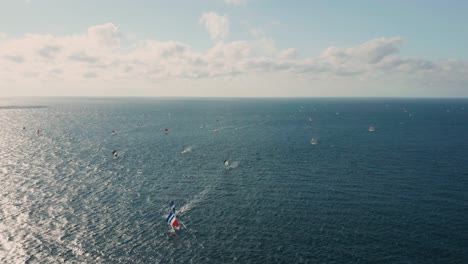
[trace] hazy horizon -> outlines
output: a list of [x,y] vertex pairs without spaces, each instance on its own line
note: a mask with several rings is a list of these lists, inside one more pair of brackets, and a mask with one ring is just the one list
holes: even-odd
[[8,99],[9,98],[13,99],[14,98],[164,98],[185,99],[183,98],[191,99],[204,98],[237,99],[235,98],[242,99],[443,99],[468,99],[468,96],[457,97],[453,97],[445,96],[447,97],[437,96],[276,96],[278,97],[272,96],[213,96],[207,95],[191,96],[187,96],[179,95],[181,96],[147,95],[81,95],[77,96],[69,95],[18,95],[14,96],[0,96],[0,98]]

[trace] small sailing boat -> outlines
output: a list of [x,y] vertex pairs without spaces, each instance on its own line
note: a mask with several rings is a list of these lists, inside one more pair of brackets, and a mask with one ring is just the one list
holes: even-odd
[[310,142],[312,145],[317,145],[318,143],[318,139],[314,138],[312,138]]
[[180,229],[179,223],[176,217],[175,210],[175,206],[173,201],[171,201],[170,206],[169,204],[171,210],[169,214],[166,219],[166,222],[171,226],[174,231]]
[[368,130],[370,132],[374,132],[375,131],[375,127],[374,126],[370,126]]

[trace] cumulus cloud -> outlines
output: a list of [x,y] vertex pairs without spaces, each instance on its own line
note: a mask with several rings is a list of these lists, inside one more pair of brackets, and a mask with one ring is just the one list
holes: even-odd
[[203,24],[209,33],[212,39],[224,39],[228,36],[229,32],[229,20],[227,16],[225,15],[220,15],[216,13],[212,12],[207,12],[209,13],[204,13],[201,17],[199,21]]
[[51,45],[46,45],[38,51],[39,55],[45,58],[52,58],[59,52],[61,48],[57,46]]
[[88,38],[92,41],[95,41],[98,45],[102,45],[106,47],[114,47],[119,45],[122,37],[122,35],[119,30],[115,25],[111,23],[106,24],[93,26],[89,28],[88,27],[87,34]]
[[55,75],[60,75],[63,71],[60,69],[54,68],[56,69],[52,69],[48,72]]
[[289,48],[279,52],[279,57],[285,59],[293,59],[297,57],[298,53],[296,49],[293,48]]
[[97,57],[89,56],[83,53],[77,53],[70,55],[68,58],[73,61],[83,62],[93,64],[97,62],[98,60],[98,58]]
[[[6,82],[23,83],[30,81],[34,84],[39,80],[44,83],[60,80],[60,84],[75,83],[84,80],[88,83],[121,85],[128,82],[132,87],[137,83],[165,82],[171,80],[206,80],[220,78],[242,78],[253,75],[258,76],[269,74],[269,78],[276,76],[288,76],[289,80],[343,84],[353,81],[364,83],[387,83],[397,81],[403,83],[440,84],[449,82],[464,88],[468,83],[468,61],[446,60],[433,61],[420,58],[403,57],[399,53],[404,41],[399,37],[372,39],[352,47],[329,47],[315,57],[301,57],[295,48],[279,49],[271,39],[258,39],[250,41],[219,41],[206,51],[195,51],[190,45],[176,41],[163,41],[152,39],[138,40],[123,47],[120,42],[124,36],[113,24],[104,24],[91,27],[80,34],[64,36],[29,34],[15,38],[7,37],[0,42],[0,91]],[[222,35],[222,30],[214,30],[216,38]]]
[[5,55],[2,57],[6,60],[7,60],[17,63],[22,63],[26,60],[21,56],[15,55]]
[[97,74],[93,72],[87,72],[83,74],[83,77],[88,79],[91,78],[96,78],[97,76]]
[[400,47],[402,43],[402,39],[399,37],[392,38],[382,38],[374,39],[360,45],[354,47],[348,48],[343,48],[329,47],[321,54],[323,58],[328,60],[333,63],[342,63],[352,61],[361,61],[365,63],[371,63],[371,64],[380,62],[384,58],[391,55],[398,53]]

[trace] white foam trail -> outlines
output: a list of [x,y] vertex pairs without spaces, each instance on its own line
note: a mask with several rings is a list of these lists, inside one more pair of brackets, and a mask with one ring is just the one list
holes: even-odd
[[185,148],[184,149],[181,153],[184,154],[190,152],[191,152],[192,148],[193,147],[189,146]]
[[237,168],[239,163],[236,161],[234,161],[234,163],[233,161],[229,167],[231,169]]
[[188,203],[180,207],[181,208],[177,210],[178,212],[178,214],[182,215],[187,212],[194,208],[198,203],[204,200],[204,198],[209,191],[209,188],[206,188],[198,194],[193,197]]
[[222,127],[218,128],[211,130],[214,132],[218,132],[225,129],[229,129],[229,127]]

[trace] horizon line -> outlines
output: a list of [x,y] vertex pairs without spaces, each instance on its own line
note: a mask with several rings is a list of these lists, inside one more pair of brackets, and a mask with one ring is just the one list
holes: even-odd
[[82,95],[78,96],[70,95],[48,95],[44,96],[32,95],[26,96],[0,96],[0,99],[27,98],[95,98],[104,98],[109,99],[116,98],[129,98],[142,99],[146,98],[151,99],[217,99],[468,99],[468,97],[446,97],[424,96],[284,96],[280,97],[272,96],[273,97],[265,96],[143,96],[139,95],[133,96],[125,95],[127,96],[118,96],[110,95],[106,96],[98,95]]

